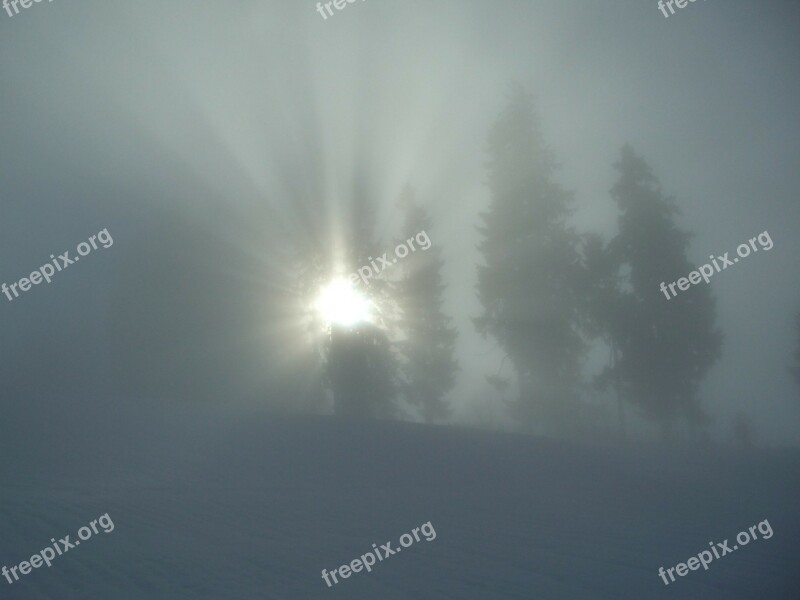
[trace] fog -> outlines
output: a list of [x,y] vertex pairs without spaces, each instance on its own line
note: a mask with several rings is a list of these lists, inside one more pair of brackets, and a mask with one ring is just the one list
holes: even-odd
[[[698,1],[665,18],[653,2],[417,0],[352,2],[324,19],[312,2],[108,2],[40,2],[0,21],[1,281],[11,285],[106,228],[113,241],[11,300],[1,294],[2,444],[7,453],[46,472],[52,459],[75,465],[94,452],[143,452],[158,439],[166,453],[190,452],[191,435],[169,430],[178,421],[208,433],[221,421],[279,423],[288,417],[379,426],[364,417],[416,423],[436,433],[478,429],[611,447],[635,444],[765,450],[800,446],[800,382],[790,372],[800,359],[800,282],[795,258],[800,255],[800,138],[797,118],[800,9],[796,2]],[[424,229],[431,243],[354,286],[369,297],[372,321],[354,329],[326,322],[317,309],[326,284],[356,271]],[[624,162],[633,171],[648,164],[667,213],[663,231],[613,197]],[[766,231],[773,243],[667,300],[657,286],[674,281]],[[629,252],[613,266],[613,315],[630,314],[628,322],[613,321],[594,294],[603,286],[596,264]],[[655,337],[674,334],[667,346],[646,348],[635,332],[652,329]],[[592,264],[588,239],[596,240],[603,256]],[[676,247],[661,251],[661,231]]]
[[[17,280],[52,254],[107,226],[117,244],[85,266],[4,306],[5,364],[16,362],[13,377],[47,387],[41,362],[54,374],[88,370],[68,383],[73,389],[125,396],[125,389],[111,370],[109,348],[121,346],[113,297],[180,312],[192,305],[187,329],[203,323],[206,345],[224,344],[210,333],[224,328],[240,353],[219,358],[259,372],[270,368],[266,345],[289,345],[298,356],[305,351],[277,315],[249,315],[262,321],[238,323],[250,339],[233,339],[234,303],[255,301],[256,289],[286,289],[294,272],[286,253],[331,239],[330,256],[347,246],[348,197],[358,179],[376,212],[376,236],[391,235],[400,217],[397,200],[407,186],[432,217],[432,242],[444,254],[445,312],[455,320],[460,374],[448,397],[456,421],[507,426],[504,408],[484,379],[501,368],[503,349],[476,334],[471,320],[480,310],[475,294],[479,213],[487,207],[485,142],[488,129],[505,105],[512,81],[533,93],[543,135],[561,166],[556,181],[575,195],[573,222],[581,233],[615,234],[617,213],[609,197],[618,150],[627,142],[650,163],[665,192],[677,199],[679,226],[694,233],[687,256],[694,265],[768,229],[775,250],[716,278],[711,285],[724,338],[722,355],[706,376],[701,393],[719,437],[728,434],[732,414],[746,412],[763,440],[797,445],[798,392],[787,370],[797,339],[791,323],[800,303],[800,286],[793,267],[798,219],[797,133],[793,119],[799,84],[790,74],[798,56],[796,8],[790,3],[730,3],[723,9],[695,8],[665,19],[640,3],[589,6],[555,2],[358,4],[325,19],[301,3],[229,6],[177,3],[55,5],[5,21],[2,41],[4,214],[2,242],[6,281]],[[233,374],[215,390],[235,410],[243,393],[268,395],[264,380],[243,385]],[[177,315],[164,315],[167,369],[191,369],[178,342],[168,339]],[[30,354],[50,352],[56,339],[65,345],[58,358],[39,362]],[[127,376],[146,375],[134,357],[121,356]],[[186,255],[192,271],[170,272],[171,257]],[[162,391],[195,402],[190,389]],[[269,340],[267,329],[288,337]],[[146,274],[164,272],[161,284]]]

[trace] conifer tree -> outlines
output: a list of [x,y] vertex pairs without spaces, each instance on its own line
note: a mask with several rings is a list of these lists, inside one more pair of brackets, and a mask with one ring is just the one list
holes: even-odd
[[[369,299],[374,308],[371,322],[359,323],[348,326],[332,324],[325,350],[327,379],[333,393],[336,413],[352,417],[370,417],[385,418],[395,416],[397,412],[396,398],[398,389],[398,359],[390,336],[392,291],[390,282],[383,279],[369,280],[367,285],[357,284],[358,292]],[[347,235],[346,273],[354,272],[359,266],[368,264],[383,246],[376,234],[375,214],[363,181],[358,179],[355,185]]]
[[699,385],[720,354],[722,336],[715,325],[715,303],[709,285],[695,285],[668,300],[659,288],[662,281],[671,282],[690,273],[695,268],[685,255],[691,236],[674,223],[678,210],[673,198],[664,195],[658,181],[645,161],[626,145],[616,166],[620,177],[610,192],[620,211],[618,236],[611,242],[611,251],[617,262],[621,310],[616,314],[625,316],[608,323],[616,356],[610,371],[613,378],[621,383],[622,393],[662,426],[665,435],[670,435],[676,418],[683,418],[696,431],[708,423],[708,418],[702,409],[697,394]]
[[578,405],[581,360],[586,346],[578,331],[579,305],[576,291],[579,271],[578,236],[567,223],[573,196],[555,181],[556,163],[550,150],[543,141],[530,95],[517,85],[512,91],[508,105],[491,129],[488,139],[488,184],[491,195],[489,210],[482,215],[479,231],[483,239],[479,245],[485,263],[478,268],[478,294],[483,310],[475,322],[479,332],[494,338],[511,361],[519,380],[520,398],[514,405],[515,416],[531,430],[564,432]]
[[[407,401],[419,408],[426,421],[442,420],[451,412],[443,397],[455,384],[455,374],[458,368],[454,355],[456,331],[443,311],[443,294],[445,287],[441,273],[444,262],[441,255],[441,248],[431,240],[429,233],[432,228],[432,222],[426,211],[407,196],[404,202],[406,213],[403,229],[404,239],[397,242],[405,245],[408,238],[422,239],[423,249],[416,243],[416,250],[401,260],[401,276],[395,288],[400,309],[400,318],[403,340],[401,344],[404,381],[403,388]],[[425,239],[429,247],[424,249]]]

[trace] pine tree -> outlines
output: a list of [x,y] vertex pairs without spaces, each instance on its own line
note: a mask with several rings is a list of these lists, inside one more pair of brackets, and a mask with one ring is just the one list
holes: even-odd
[[630,298],[621,292],[618,274],[620,268],[617,258],[611,250],[610,244],[606,244],[598,234],[585,235],[582,250],[581,292],[582,304],[582,329],[589,339],[598,339],[608,347],[609,357],[608,368],[595,378],[595,386],[603,392],[610,387],[615,391],[620,436],[625,439],[627,433],[622,388],[619,372],[615,367],[620,361],[620,350],[614,332],[619,330],[627,317]]
[[[385,418],[395,416],[397,411],[396,400],[398,388],[398,361],[390,333],[392,325],[392,289],[390,281],[375,278],[366,285],[359,284],[358,292],[369,298],[374,307],[373,322],[355,324],[350,326],[332,325],[324,351],[326,358],[326,378],[333,392],[336,412],[349,417],[370,417]],[[348,224],[346,262],[345,273],[350,273],[369,263],[383,245],[376,234],[375,214],[362,179],[357,179]]]
[[405,239],[423,234],[432,245],[426,249],[418,249],[401,260],[401,276],[396,287],[396,295],[400,308],[400,323],[404,339],[401,343],[404,379],[403,390],[405,396],[411,404],[418,407],[427,422],[444,419],[451,412],[443,397],[453,387],[458,366],[454,356],[454,349],[457,333],[442,309],[444,286],[441,272],[444,262],[441,256],[441,248],[431,242],[429,234],[433,225],[426,211],[407,196],[404,202],[406,214],[403,230],[405,238],[398,242],[405,244]]
[[701,408],[697,395],[699,385],[720,354],[721,335],[715,326],[715,303],[708,285],[695,285],[668,300],[659,288],[662,281],[672,282],[692,271],[694,267],[687,259],[686,252],[691,236],[676,225],[677,207],[673,199],[664,195],[650,167],[626,145],[616,166],[620,176],[611,193],[620,210],[618,234],[609,247],[618,267],[620,302],[616,318],[608,323],[616,356],[608,374],[620,383],[623,394],[643,409],[644,413],[661,424],[665,435],[669,435],[676,418],[681,417],[695,430],[707,424],[708,418]]
[[489,209],[482,216],[480,249],[485,264],[478,267],[478,295],[484,312],[474,321],[480,333],[494,337],[512,362],[519,380],[520,398],[515,404],[516,415],[532,430],[536,426],[564,433],[568,422],[577,405],[581,358],[586,346],[577,330],[578,311],[577,282],[579,265],[578,236],[567,224],[572,196],[553,181],[557,166],[551,152],[542,140],[531,97],[519,87],[514,87],[508,105],[491,129],[488,140],[488,181],[491,197]]

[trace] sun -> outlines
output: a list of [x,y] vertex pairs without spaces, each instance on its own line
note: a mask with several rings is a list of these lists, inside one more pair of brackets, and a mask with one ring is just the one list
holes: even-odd
[[367,297],[353,288],[353,285],[349,279],[337,278],[323,288],[315,305],[317,310],[328,325],[350,326],[363,322],[369,322],[372,317],[372,306]]

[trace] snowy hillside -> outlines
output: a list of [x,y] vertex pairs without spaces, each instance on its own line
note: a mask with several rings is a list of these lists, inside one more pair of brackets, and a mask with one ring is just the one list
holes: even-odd
[[[720,449],[679,453],[636,447],[625,450],[598,449],[511,435],[394,423],[347,423],[327,418],[187,422],[186,417],[132,434],[111,430],[95,441],[85,437],[80,459],[60,462],[58,455],[5,457],[1,501],[5,519],[0,520],[0,556],[7,567],[27,559],[54,539],[70,534],[107,512],[116,528],[97,535],[11,585],[0,579],[2,598],[195,599],[483,599],[799,598],[800,578],[793,555],[800,528],[796,506],[800,491],[800,459],[795,452],[765,451],[746,461]],[[672,566],[768,518],[775,536],[760,539],[665,587],[656,570]],[[422,540],[329,588],[320,576],[323,568],[330,572],[390,540],[395,548],[401,535],[430,520],[436,539]],[[25,471],[14,466],[33,461]],[[179,446],[173,439],[192,439]]]

